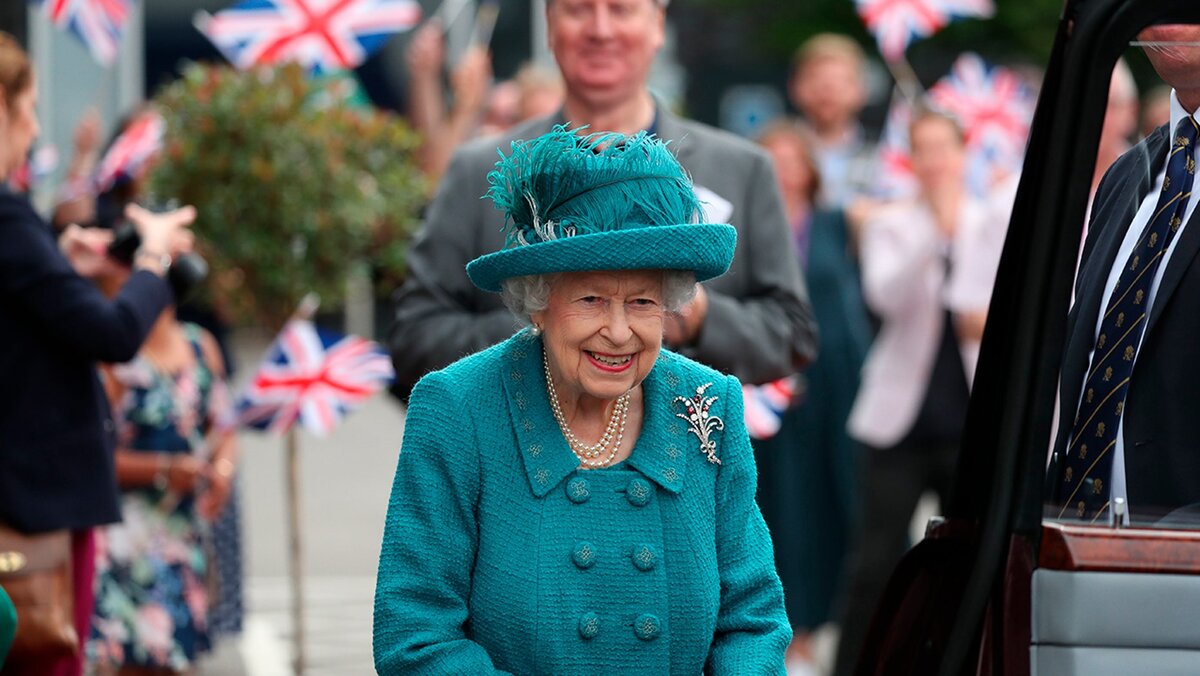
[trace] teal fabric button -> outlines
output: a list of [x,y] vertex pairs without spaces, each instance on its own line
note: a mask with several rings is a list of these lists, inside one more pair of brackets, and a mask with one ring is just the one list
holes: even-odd
[[631,556],[635,567],[644,572],[651,571],[657,565],[658,557],[653,548],[648,545],[643,545],[634,546]]
[[649,503],[652,493],[652,489],[649,483],[645,480],[641,478],[635,478],[630,480],[626,488],[626,499],[633,505],[637,507],[642,507]]
[[581,638],[585,640],[591,640],[597,636],[600,628],[599,617],[594,613],[590,612],[585,614],[579,619],[578,631]]
[[591,543],[585,541],[577,543],[572,554],[572,559],[576,566],[581,569],[586,569],[591,567],[595,563],[597,556],[597,552]]
[[634,625],[634,632],[638,639],[645,641],[651,641],[657,639],[661,632],[661,627],[659,619],[655,615],[649,614],[643,614],[636,619]]
[[566,488],[567,497],[572,502],[576,504],[581,504],[586,502],[591,498],[590,485],[587,479],[581,478],[574,478],[567,483]]

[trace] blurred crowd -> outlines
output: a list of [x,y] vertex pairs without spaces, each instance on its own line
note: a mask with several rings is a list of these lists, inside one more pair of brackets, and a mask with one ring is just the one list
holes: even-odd
[[[795,115],[766,124],[753,143],[678,117],[646,87],[650,66],[663,41],[660,30],[619,17],[588,24],[552,7],[548,34],[558,68],[525,64],[510,79],[495,81],[487,48],[476,44],[450,63],[442,24],[434,19],[417,30],[407,47],[408,119],[423,136],[418,158],[431,190],[423,227],[413,240],[407,282],[395,295],[395,323],[388,334],[402,398],[425,373],[501,340],[516,328],[498,300],[472,290],[463,270],[466,261],[495,248],[497,220],[477,198],[496,149],[564,123],[626,133],[647,129],[670,141],[693,178],[709,219],[739,227],[739,250],[731,274],[706,286],[667,323],[668,347],[742,378],[750,427],[759,471],[758,502],[768,524],[794,636],[786,658],[792,676],[819,673],[814,638],[823,627],[841,628],[833,673],[849,674],[890,571],[911,543],[910,522],[922,495],[944,496],[954,472],[978,350],[1018,176],[998,176],[986,195],[967,190],[965,131],[953,116],[918,100],[907,130],[915,192],[905,197],[880,194],[877,136],[859,120],[869,101],[868,59],[856,40],[821,34],[797,46],[785,88]],[[240,632],[242,613],[235,421],[227,385],[231,367],[221,309],[186,303],[191,210],[145,211],[144,168],[102,186],[93,179],[108,145],[147,112],[139,109],[111,133],[107,145],[98,115],[82,111],[51,216],[43,220],[14,186],[0,189],[0,370],[11,384],[0,399],[0,535],[68,531],[78,653],[39,663],[6,665],[3,673],[78,674],[87,663],[99,673],[189,673],[217,639]],[[13,39],[0,36],[0,179],[16,176],[37,133],[33,66]],[[1114,74],[1092,185],[1121,153],[1168,120],[1169,90],[1155,88],[1142,97],[1123,62]]]

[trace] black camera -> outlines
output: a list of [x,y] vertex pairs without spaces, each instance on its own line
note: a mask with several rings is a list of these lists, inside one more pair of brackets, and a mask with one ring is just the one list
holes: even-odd
[[[173,290],[176,305],[182,304],[192,296],[207,276],[208,266],[204,259],[192,252],[175,257],[167,274],[167,280]],[[114,238],[107,248],[110,257],[130,267],[141,243],[141,238],[133,224],[127,221],[121,221],[113,228]]]

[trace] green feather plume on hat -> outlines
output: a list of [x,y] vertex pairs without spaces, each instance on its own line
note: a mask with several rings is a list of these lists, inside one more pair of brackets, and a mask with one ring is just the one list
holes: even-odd
[[696,222],[701,212],[690,178],[663,141],[643,131],[629,137],[616,133],[594,133],[583,135],[560,124],[549,133],[527,141],[513,141],[509,156],[502,156],[487,177],[490,187],[486,195],[506,216],[503,228],[508,248],[596,232]]

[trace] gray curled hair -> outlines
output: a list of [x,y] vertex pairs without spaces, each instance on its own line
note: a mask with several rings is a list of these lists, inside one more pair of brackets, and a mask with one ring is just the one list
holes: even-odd
[[[557,274],[543,274],[512,277],[503,281],[501,294],[504,304],[523,325],[529,325],[531,313],[543,311],[547,308],[552,288],[558,276]],[[677,312],[695,297],[696,290],[695,274],[690,271],[663,270],[663,303],[666,311]]]

